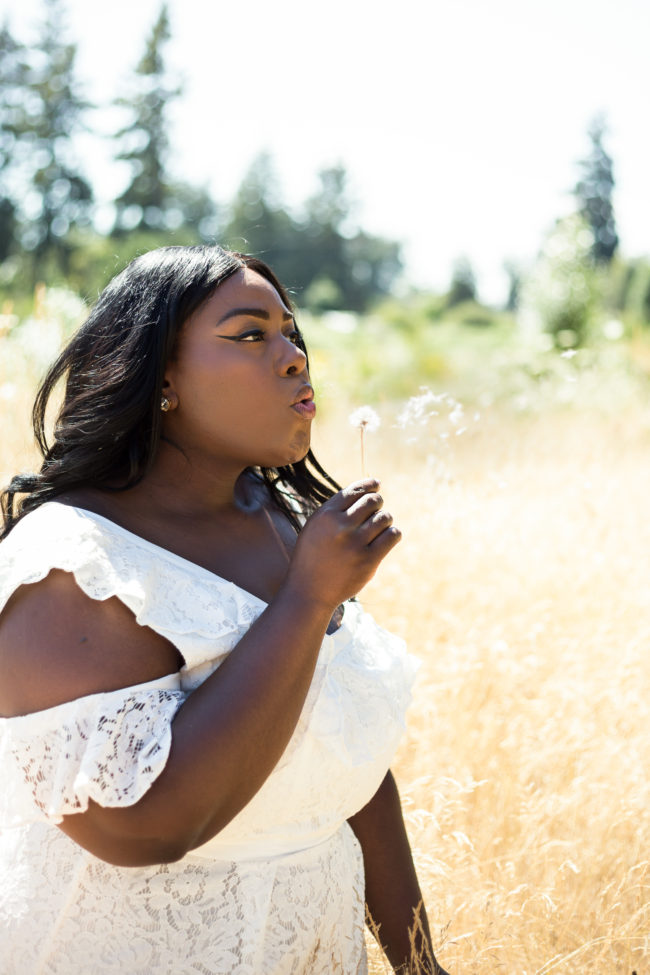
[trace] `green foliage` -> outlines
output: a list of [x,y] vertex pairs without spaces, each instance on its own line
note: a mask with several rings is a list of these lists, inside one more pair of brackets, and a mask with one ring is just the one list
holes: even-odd
[[[168,82],[162,49],[171,36],[167,6],[163,4],[146,43],[143,55],[130,82],[131,91],[128,96],[119,98],[117,104],[128,111],[132,120],[116,134],[122,150],[117,155],[118,160],[128,163],[131,170],[131,180],[115,202],[116,214],[113,235],[118,236],[135,230],[158,231],[168,229],[170,210],[178,210],[178,202],[171,203],[172,191],[166,172],[166,159],[169,150],[168,129],[166,116],[169,103],[180,94],[180,88]],[[182,211],[178,218],[173,211],[172,222],[183,222]]]
[[321,170],[319,190],[306,202],[301,219],[292,216],[281,203],[272,161],[267,154],[261,154],[254,161],[234,198],[222,236],[228,246],[254,253],[268,262],[287,286],[297,293],[300,303],[314,311],[337,310],[363,311],[379,296],[388,294],[402,267],[397,244],[358,230],[353,233],[350,228],[351,204],[347,195],[347,175],[342,165]]
[[92,188],[78,166],[72,140],[83,127],[83,117],[88,106],[79,93],[74,71],[77,46],[64,40],[62,0],[44,0],[44,14],[37,43],[27,48],[13,39],[5,25],[0,41],[2,51],[0,111],[1,152],[0,167],[3,176],[2,241],[0,252],[4,257],[17,250],[16,243],[31,256],[32,281],[36,280],[52,266],[66,273],[71,251],[68,236],[71,229],[90,226],[92,199]]
[[246,173],[229,209],[229,218],[221,234],[222,242],[234,250],[253,253],[260,257],[271,265],[278,276],[289,289],[300,287],[301,281],[296,275],[296,267],[300,246],[291,217],[281,205],[275,172],[271,158],[267,153],[261,153],[254,160]]
[[629,283],[626,295],[625,309],[632,316],[633,320],[645,326],[650,326],[650,260],[646,259],[634,262],[629,265]]
[[570,348],[584,343],[595,320],[598,295],[597,280],[591,260],[592,235],[584,219],[577,213],[558,221],[544,243],[536,264],[523,286],[520,307],[520,321],[524,329],[540,329],[549,332],[558,348]]
[[190,228],[182,227],[175,231],[154,231],[143,228],[126,235],[115,237],[104,237],[95,233],[87,233],[75,239],[66,285],[83,296],[84,300],[92,304],[109,281],[118,273],[135,257],[158,247],[174,244],[184,245],[197,243],[197,238]]
[[461,256],[455,260],[453,267],[451,282],[447,298],[447,304],[449,308],[461,303],[471,301],[475,301],[477,296],[476,281],[473,269],[469,259],[465,256]]
[[0,263],[16,251],[17,207],[11,192],[11,163],[16,143],[17,133],[23,113],[21,98],[26,82],[26,73],[25,52],[23,46],[17,42],[11,33],[9,25],[5,23],[0,29]]

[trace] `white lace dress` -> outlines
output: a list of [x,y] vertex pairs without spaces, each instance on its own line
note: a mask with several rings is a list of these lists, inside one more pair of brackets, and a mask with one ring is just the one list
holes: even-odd
[[54,826],[65,815],[87,809],[89,798],[104,806],[127,806],[138,801],[163,769],[169,751],[175,713],[189,695],[224,660],[266,604],[230,582],[89,512],[52,502],[24,517],[0,547],[0,612],[14,589],[44,578],[52,567],[70,571],[86,595],[99,601],[116,595],[135,615],[137,622],[160,633],[177,647],[186,663],[179,672],[145,684],[82,698],[26,716],[0,720],[0,972],[4,975],[197,975],[264,975],[365,973],[363,868],[360,847],[346,820],[368,801],[383,779],[402,732],[415,664],[400,641],[383,630],[354,602],[347,603],[341,627],[324,639],[313,680],[297,728],[276,768],[248,805],[214,838],[176,863],[140,868],[113,867],[82,849]]

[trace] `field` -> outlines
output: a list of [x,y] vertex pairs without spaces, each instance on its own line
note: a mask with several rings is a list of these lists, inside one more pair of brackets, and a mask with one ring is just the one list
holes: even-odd
[[[647,973],[650,954],[650,562],[650,420],[641,348],[635,349],[632,371],[623,355],[608,350],[597,361],[554,357],[535,376],[476,358],[471,370],[449,380],[462,404],[424,397],[419,406],[437,407],[438,415],[397,423],[405,402],[375,402],[383,424],[364,438],[367,472],[381,477],[383,495],[405,537],[363,594],[364,603],[384,625],[403,636],[422,663],[404,743],[394,765],[439,959],[451,973],[538,975]],[[0,340],[0,404],[3,410],[0,475],[29,463],[26,417],[37,365],[9,339]],[[332,375],[324,377],[325,407],[315,430],[315,449],[322,462],[344,483],[361,475],[359,435],[346,420],[353,401],[346,391],[338,398]],[[389,971],[371,946],[371,972]],[[364,402],[362,385],[353,404]]]

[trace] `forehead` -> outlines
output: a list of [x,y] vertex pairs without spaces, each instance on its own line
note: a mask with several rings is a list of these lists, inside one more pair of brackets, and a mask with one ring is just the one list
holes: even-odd
[[269,311],[290,312],[271,282],[255,271],[248,268],[242,268],[229,277],[213,293],[206,303],[210,308],[211,312],[221,315],[234,308],[259,308]]

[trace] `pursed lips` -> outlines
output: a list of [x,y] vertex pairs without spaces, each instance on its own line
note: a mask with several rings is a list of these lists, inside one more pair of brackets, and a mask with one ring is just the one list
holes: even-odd
[[298,390],[297,397],[291,405],[291,408],[296,412],[304,419],[312,420],[316,413],[316,406],[314,402],[314,389],[309,385],[305,385]]

